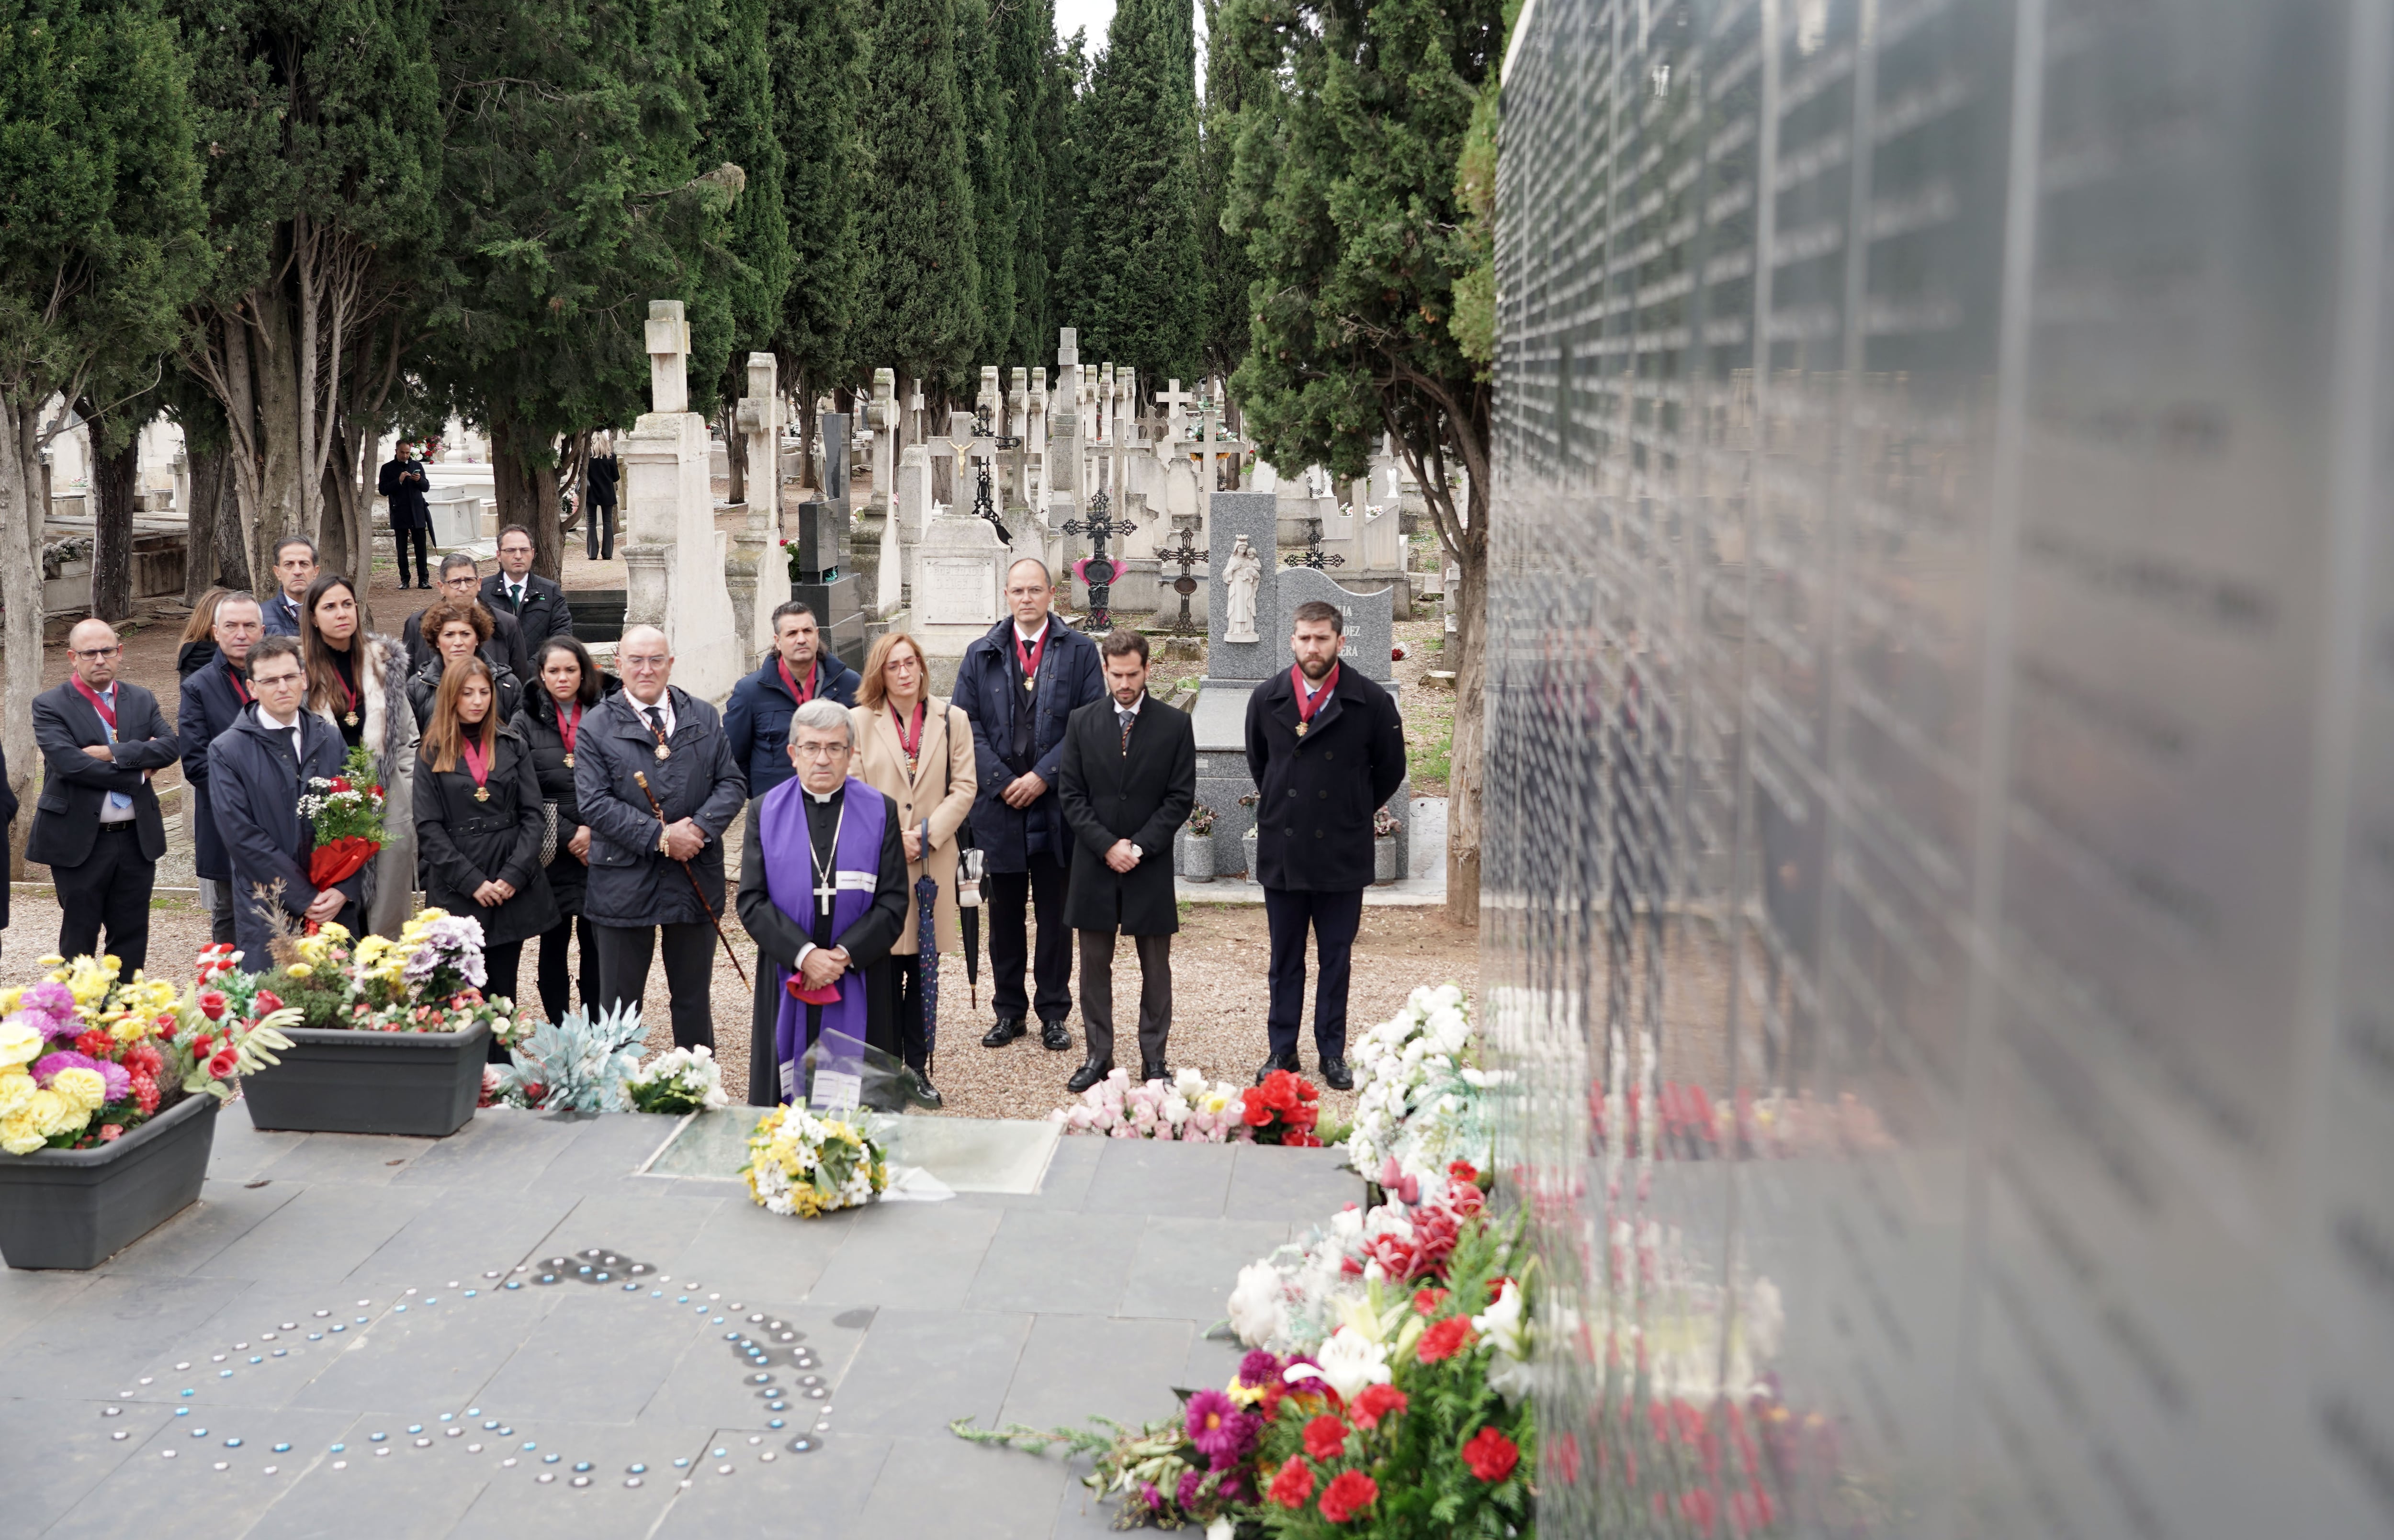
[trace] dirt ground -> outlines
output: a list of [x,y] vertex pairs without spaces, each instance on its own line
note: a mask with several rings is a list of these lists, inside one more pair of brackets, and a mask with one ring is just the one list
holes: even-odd
[[[1265,1056],[1267,985],[1262,965],[1268,946],[1261,906],[1190,905],[1174,952],[1175,1019],[1170,1061],[1243,1085]],[[1074,1050],[1050,1053],[1032,1035],[994,1052],[978,1046],[992,1019],[985,953],[976,1008],[960,955],[944,959],[940,996],[943,1025],[934,1074],[953,1116],[1038,1117],[1069,1100],[1062,1083],[1080,1061],[1080,1019],[1074,1010]],[[1450,925],[1440,909],[1368,909],[1358,939],[1349,997],[1350,1035],[1389,1016],[1415,985],[1454,981],[1472,987],[1478,977],[1478,932]],[[169,852],[160,865],[151,935],[151,971],[181,979],[208,933],[193,888],[191,845],[178,814],[180,770],[168,770],[156,782],[167,803]],[[0,984],[22,983],[39,975],[33,959],[56,946],[59,913],[45,868],[31,865],[14,889],[10,925],[0,945]],[[185,615],[178,608],[163,607],[120,628],[126,650],[122,678],[155,691],[171,722],[178,702],[175,657]],[[751,994],[719,950],[712,989],[717,1046],[729,1083],[745,1087]],[[1421,684],[1403,692],[1417,795],[1441,795],[1443,778],[1425,775],[1425,754],[1441,755],[1450,693]],[[392,635],[428,596],[399,587],[390,540],[377,541],[365,597],[375,632]],[[586,559],[578,531],[569,535],[562,580],[569,590],[622,587],[626,578],[620,554],[604,563]],[[1411,655],[1395,668],[1408,686],[1439,664],[1437,652],[1421,645],[1439,634],[1435,619],[1400,624],[1397,633]],[[1125,945],[1117,955],[1115,1015],[1125,1038],[1135,1019],[1139,977],[1135,955]],[[644,1007],[651,1047],[670,1046],[662,968],[654,969]],[[46,653],[45,686],[68,677],[62,626]],[[536,942],[527,946],[518,987],[520,999],[536,1000]],[[1309,1073],[1315,1073],[1309,980],[1300,1053]],[[755,950],[733,918],[726,923],[743,967],[754,967]],[[1330,1093],[1325,1116],[1342,1120],[1351,1112],[1352,1097]],[[738,825],[727,855],[736,870]]]

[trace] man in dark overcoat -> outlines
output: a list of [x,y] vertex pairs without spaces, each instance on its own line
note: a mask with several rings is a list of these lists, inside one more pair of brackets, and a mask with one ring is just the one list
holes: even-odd
[[1374,816],[1403,782],[1406,768],[1402,722],[1392,696],[1360,670],[1342,666],[1343,616],[1334,604],[1315,600],[1296,607],[1292,642],[1295,666],[1256,687],[1248,703],[1244,738],[1251,774],[1257,788],[1256,875],[1264,889],[1270,943],[1269,1027],[1270,1057],[1257,1073],[1258,1084],[1272,1069],[1298,1070],[1297,1037],[1305,984],[1305,941],[1309,927],[1319,954],[1313,1033],[1322,1078],[1335,1090],[1353,1086],[1345,1053],[1350,951],[1360,922],[1362,893],[1374,876]]
[[428,590],[431,586],[428,549],[430,524],[428,501],[428,473],[419,445],[397,445],[393,459],[380,467],[376,490],[386,499],[388,521],[397,547],[400,589],[409,588],[409,555],[412,543],[418,587]]
[[518,645],[529,654],[551,636],[574,634],[572,616],[560,585],[532,571],[535,554],[532,531],[522,524],[509,524],[500,531],[496,546],[500,570],[480,581],[478,600],[495,615],[503,615],[516,621],[519,636]]
[[592,832],[584,913],[592,924],[599,956],[600,994],[605,1007],[641,1003],[652,959],[661,949],[669,988],[671,1020],[677,1046],[714,1046],[709,993],[718,919],[726,913],[722,836],[746,805],[746,787],[714,706],[669,684],[673,659],[663,632],[638,625],[625,631],[617,654],[625,688],[590,710],[577,731],[574,784],[581,820]]
[[[1045,1048],[1070,1049],[1072,935],[1064,914],[1072,846],[1055,791],[1070,714],[1105,694],[1097,646],[1049,612],[1053,581],[1041,561],[1023,557],[1006,574],[1009,616],[968,646],[960,663],[953,701],[973,726],[979,781],[971,828],[983,858],[995,1023],[981,1044],[998,1049],[1024,1034],[1026,1013],[1035,1006]],[[1036,999],[1026,994],[1027,906],[1037,913]]]
[[1109,698],[1082,706],[1070,717],[1060,767],[1059,801],[1074,842],[1066,918],[1079,936],[1081,1006],[1087,1041],[1085,1061],[1066,1083],[1075,1094],[1101,1082],[1113,1070],[1112,966],[1117,932],[1133,937],[1142,976],[1138,1027],[1142,1082],[1168,1078],[1165,1053],[1171,1017],[1170,945],[1178,925],[1171,845],[1195,800],[1196,757],[1192,725],[1188,714],[1147,695],[1149,646],[1136,630],[1116,629],[1099,644]]
[[211,627],[217,656],[183,678],[177,726],[184,778],[192,798],[193,862],[204,900],[211,914],[211,941],[228,944],[235,942],[235,904],[229,853],[216,823],[208,782],[210,744],[231,727],[254,699],[247,681],[247,656],[264,635],[262,608],[254,597],[241,591],[221,599]]
[[243,972],[258,973],[274,967],[269,943],[280,928],[294,928],[306,921],[341,923],[354,934],[362,933],[362,899],[370,866],[321,891],[309,878],[315,832],[298,806],[310,780],[340,776],[346,755],[341,732],[327,717],[304,709],[307,683],[297,638],[268,636],[252,650],[247,665],[254,703],[210,744],[208,778],[212,812],[225,845],[234,899],[235,938]]

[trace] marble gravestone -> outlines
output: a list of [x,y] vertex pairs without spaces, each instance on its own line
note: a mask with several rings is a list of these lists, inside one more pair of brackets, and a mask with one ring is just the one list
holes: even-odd
[[651,302],[645,338],[651,363],[652,409],[617,441],[627,540],[624,551],[627,573],[626,625],[657,625],[671,639],[676,661],[675,682],[693,695],[719,703],[744,671],[725,574],[726,537],[715,525],[706,419],[688,410],[687,362],[691,340],[680,300]]
[[830,650],[854,668],[862,668],[867,642],[863,599],[858,576],[839,564],[847,520],[844,501],[809,500],[799,506],[799,533],[793,547],[798,554],[790,597],[809,606]]

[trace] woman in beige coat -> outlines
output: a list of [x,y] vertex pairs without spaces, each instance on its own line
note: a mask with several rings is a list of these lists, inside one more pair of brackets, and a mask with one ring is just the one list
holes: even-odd
[[960,950],[960,928],[955,901],[959,832],[973,809],[977,786],[976,757],[970,726],[963,712],[943,700],[927,695],[927,666],[919,645],[904,632],[890,632],[875,640],[849,715],[858,753],[850,774],[890,797],[897,806],[909,868],[905,930],[890,951],[895,1025],[901,1056],[909,1071],[907,1095],[923,1107],[939,1108],[944,1101],[928,1080],[917,904],[911,889],[927,870],[937,884],[935,953]]

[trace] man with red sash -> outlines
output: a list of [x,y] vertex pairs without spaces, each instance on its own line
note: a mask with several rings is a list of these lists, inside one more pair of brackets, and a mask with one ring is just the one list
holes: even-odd
[[735,685],[723,714],[724,730],[735,761],[744,771],[752,801],[788,780],[792,773],[785,753],[790,718],[797,708],[812,700],[826,699],[844,706],[852,706],[861,677],[823,645],[816,618],[807,604],[791,599],[773,611],[774,650],[758,668]]
[[27,861],[49,864],[62,915],[58,950],[62,955],[100,954],[101,933],[127,980],[145,964],[155,864],[165,851],[165,836],[151,776],[181,757],[175,736],[150,691],[115,679],[123,651],[113,628],[97,618],[76,624],[68,638],[72,672],[68,681],[34,698],[33,732],[46,770],[26,852]]
[[1251,775],[1257,788],[1256,876],[1264,888],[1269,941],[1268,1027],[1270,1057],[1256,1075],[1258,1085],[1274,1068],[1298,1072],[1297,1045],[1305,981],[1305,941],[1309,928],[1319,953],[1313,1034],[1322,1080],[1335,1090],[1352,1088],[1345,1051],[1350,949],[1360,924],[1362,893],[1374,875],[1374,815],[1398,789],[1407,773],[1402,722],[1392,696],[1358,669],[1340,666],[1344,615],[1331,602],[1309,601],[1294,611],[1293,668],[1256,686],[1247,707],[1244,739]]
[[[863,1047],[875,1047],[894,1060],[898,1050],[887,959],[904,928],[908,874],[897,811],[890,798],[848,774],[855,748],[848,713],[834,700],[811,700],[791,717],[783,757],[794,773],[749,805],[737,902],[740,918],[759,950],[751,1039],[750,1102],[760,1106],[795,1100],[830,1107],[853,1101],[856,1083],[839,1077],[861,1073]],[[820,1041],[822,1069],[809,1093],[801,1061]]]

